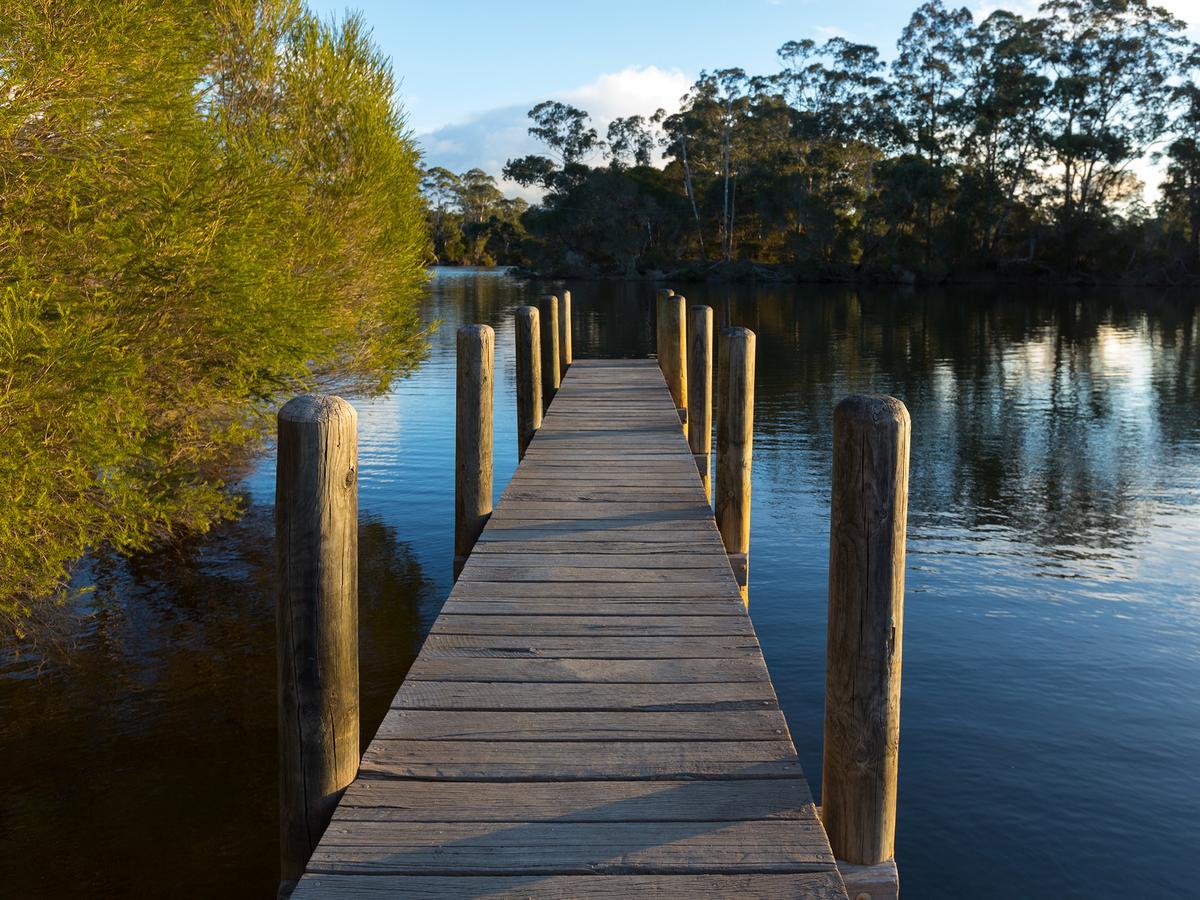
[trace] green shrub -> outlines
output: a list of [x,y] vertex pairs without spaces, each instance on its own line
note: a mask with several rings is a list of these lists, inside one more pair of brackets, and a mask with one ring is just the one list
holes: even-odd
[[428,249],[419,190],[419,157],[393,99],[393,74],[358,18],[322,24],[297,3],[283,0],[8,0],[0,25],[0,479],[0,620],[17,636],[62,587],[71,566],[90,546],[134,551],[237,513],[221,483],[261,440],[277,397],[333,375],[375,388],[418,361],[425,345],[416,309]]

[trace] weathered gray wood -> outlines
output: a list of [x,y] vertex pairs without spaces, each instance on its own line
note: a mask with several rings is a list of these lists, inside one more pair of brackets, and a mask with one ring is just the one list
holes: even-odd
[[716,457],[715,516],[734,574],[741,588],[743,596],[748,602],[748,568],[751,504],[751,480],[756,339],[753,332],[744,328],[722,329],[719,358],[717,445]]
[[395,708],[422,709],[523,710],[578,711],[599,710],[655,712],[748,709],[770,708],[776,701],[770,682],[703,683],[694,685],[686,692],[671,684],[550,683],[542,682],[513,683],[499,682],[442,682],[412,681],[404,684],[393,700]]
[[[600,882],[619,885],[614,894],[725,895],[845,897],[704,492],[692,451],[680,434],[678,409],[653,361],[576,361],[566,373],[556,399],[531,439],[517,473],[482,534],[372,745],[313,866],[347,874],[308,876],[303,889],[318,897],[350,880],[367,893],[378,883],[407,896],[463,896],[504,890],[535,897],[542,882],[560,886],[548,896],[606,896]],[[804,869],[819,880],[797,881]]]
[[442,780],[557,781],[611,779],[632,780],[668,780],[699,778],[739,779],[794,778],[802,772],[789,741],[549,741],[457,741],[381,740],[372,742],[362,760],[363,777],[437,778]]
[[854,396],[839,402],[834,415],[826,691],[823,779],[823,817],[837,858],[858,865],[876,865],[893,857],[898,753],[905,548],[910,421],[905,405],[892,397]]
[[278,457],[275,513],[277,590],[276,594],[281,874],[284,891],[301,876],[346,786],[354,779],[360,757],[357,628],[357,415],[351,404],[337,397],[303,396],[288,402],[278,413]]
[[422,655],[535,658],[621,659],[633,658],[712,659],[754,657],[762,656],[755,637],[657,637],[635,636],[606,637],[602,636],[571,637],[552,635],[535,636],[431,634],[422,647]]
[[457,332],[455,496],[455,518],[454,575],[457,579],[492,511],[493,461],[494,331],[487,325],[464,325]]
[[429,900],[459,900],[463,898],[484,897],[494,900],[562,900],[566,898],[585,898],[589,900],[626,900],[631,897],[654,897],[663,900],[696,900],[700,898],[739,898],[743,900],[815,900],[844,895],[837,872],[734,875],[608,875],[466,876],[310,875],[305,877],[295,895],[296,900],[312,900],[323,897],[339,900],[346,898],[379,896],[425,898]]
[[541,353],[539,311],[535,307],[521,306],[515,313],[517,427],[519,459],[523,458],[534,435],[541,426],[543,417],[542,399]]
[[[360,779],[347,791],[336,815],[338,822],[365,819],[418,822],[525,822],[546,821],[569,822],[716,822],[773,819],[814,819],[816,814],[806,782],[801,778],[657,782],[649,781],[575,781],[568,792],[550,782],[426,782],[391,779]],[[542,714],[535,719],[577,720],[586,714]],[[621,717],[659,720],[684,714],[632,714]],[[406,713],[420,723],[444,713]]]
[[681,600],[676,598],[654,600],[621,598],[553,598],[539,597],[515,599],[509,598],[483,597],[467,599],[456,598],[445,605],[444,610],[449,614],[514,616],[519,615],[591,615],[635,618],[653,616],[690,615],[717,615],[736,616],[735,603],[730,599]]
[[565,377],[566,372],[573,360],[571,299],[571,293],[568,289],[562,292],[560,311],[560,319],[561,329],[559,345],[560,355],[560,377]]
[[547,411],[561,384],[561,378],[559,342],[559,312],[558,297],[549,296],[542,299],[539,303],[541,326],[541,348],[542,354],[541,365],[543,410]]
[[[536,658],[461,658],[429,656],[418,659],[405,678],[411,681],[453,681],[533,683],[542,682],[568,683],[677,684],[766,682],[768,678],[765,666],[755,658],[704,660],[655,659],[645,660],[608,660]],[[738,736],[747,737],[739,731]]]
[[505,827],[487,823],[419,823],[359,821],[352,830],[332,829],[313,858],[312,871],[386,874],[463,872],[505,874],[674,873],[690,867],[718,875],[763,872],[830,871],[832,865],[818,824],[792,820],[763,820],[713,823],[546,822],[512,823]]
[[[776,710],[727,710],[717,717],[708,712],[617,712],[473,711],[468,715],[455,711],[391,709],[380,725],[375,739],[516,741],[706,741],[728,739],[733,733],[741,740],[784,740],[788,733],[782,715]],[[741,818],[759,818],[761,813],[748,802]],[[491,817],[513,819],[514,811],[510,808],[495,811]]]
[[685,321],[685,299],[681,296],[659,296],[657,320],[657,353],[659,364],[672,399],[678,411],[685,436],[687,431],[687,343]]
[[848,896],[857,900],[899,900],[899,885],[898,872],[894,859],[888,859],[881,863],[870,866],[856,865],[839,861],[838,870],[846,887]]
[[711,307],[704,305],[694,305],[689,308],[687,357],[688,371],[687,383],[688,391],[688,443],[693,454],[706,496],[711,500],[712,386],[713,314]]
[[738,636],[752,634],[753,630],[746,620],[728,616],[648,616],[642,617],[525,615],[521,616],[484,616],[443,613],[435,623],[431,633],[444,634],[517,635],[554,635],[563,636],[602,635],[657,636],[661,637],[710,635],[719,636]]

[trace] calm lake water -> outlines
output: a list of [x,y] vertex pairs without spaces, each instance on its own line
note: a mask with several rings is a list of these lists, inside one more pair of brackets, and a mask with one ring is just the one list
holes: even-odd
[[[684,293],[715,308],[718,323],[747,325],[759,334],[750,610],[813,790],[820,784],[831,417],[837,399],[855,390],[892,393],[908,404],[913,421],[897,858],[907,897],[1193,897],[1200,836],[1200,326],[1196,301],[1097,293],[698,287]],[[70,664],[26,658],[0,669],[1,895],[271,897],[277,875],[272,524],[273,464],[268,454],[240,485],[250,512],[202,541],[134,560],[93,562],[78,574],[97,588],[81,615]],[[451,586],[454,328],[465,322],[487,322],[497,330],[496,496],[516,466],[512,309],[548,290],[489,271],[441,270],[432,283],[425,314],[443,322],[424,366],[382,398],[355,402],[360,412],[363,736],[371,736]],[[652,286],[572,283],[577,357],[650,354]]]

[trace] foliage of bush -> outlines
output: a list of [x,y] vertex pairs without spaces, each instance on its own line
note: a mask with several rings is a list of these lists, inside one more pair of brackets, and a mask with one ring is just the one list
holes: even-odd
[[133,551],[237,513],[222,484],[262,437],[277,397],[338,373],[374,387],[418,361],[425,345],[416,310],[428,248],[419,189],[419,157],[395,102],[391,69],[356,16],[337,23],[320,23],[296,0],[7,0],[0,21],[0,473],[0,623],[18,635],[63,585],[71,566],[90,546]]

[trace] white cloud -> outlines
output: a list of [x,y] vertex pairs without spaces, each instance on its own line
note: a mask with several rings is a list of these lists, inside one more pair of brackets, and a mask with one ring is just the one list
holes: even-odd
[[[426,165],[443,166],[459,173],[478,166],[498,178],[506,160],[527,154],[545,152],[545,148],[528,134],[528,110],[543,99],[557,99],[588,111],[597,130],[603,136],[612,118],[638,114],[650,117],[659,107],[671,112],[677,111],[680,100],[692,83],[693,78],[679,70],[667,70],[652,66],[631,66],[617,72],[603,74],[588,84],[529,100],[525,103],[492,109],[470,116],[466,120],[441,126],[417,135],[424,152]],[[538,195],[513,183],[500,181],[506,194],[534,200]]]

